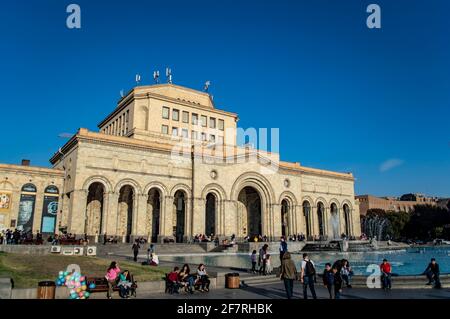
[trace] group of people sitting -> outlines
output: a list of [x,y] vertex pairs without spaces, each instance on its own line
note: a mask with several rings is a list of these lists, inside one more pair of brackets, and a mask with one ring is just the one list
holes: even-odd
[[212,234],[209,236],[208,236],[204,234],[196,234],[193,239],[194,244],[195,243],[206,242],[212,242],[218,240],[218,237]]
[[108,268],[105,277],[107,281],[108,285],[107,298],[112,300],[113,290],[116,285],[119,289],[119,296],[125,299],[129,298],[132,292],[133,286],[133,280],[131,274],[128,270],[121,271],[121,270],[117,262],[113,261]]
[[209,292],[210,280],[204,264],[200,264],[197,269],[196,273],[191,273],[190,268],[188,264],[184,264],[182,268],[174,267],[173,271],[166,276],[167,286],[166,292],[171,294],[175,293],[179,293],[179,288],[184,288],[184,292],[192,294],[197,287],[200,292]]

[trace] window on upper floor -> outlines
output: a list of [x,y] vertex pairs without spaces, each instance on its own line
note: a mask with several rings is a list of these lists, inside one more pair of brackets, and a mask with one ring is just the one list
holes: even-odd
[[224,128],[224,120],[220,119],[218,121],[218,126],[219,130],[222,130],[223,132]]
[[162,110],[162,118],[165,119],[169,119],[169,116],[170,112],[168,107],[163,107]]
[[162,125],[161,132],[161,133],[165,134],[168,134],[169,127],[166,125]]
[[172,136],[178,136],[178,128],[176,127],[172,127]]
[[211,117],[209,123],[209,127],[213,129],[217,128],[216,127],[216,119]]
[[198,132],[193,130],[192,132],[191,130],[191,136],[192,140],[198,140]]
[[173,109],[172,112],[172,120],[177,121],[179,121],[179,110],[175,109]]
[[206,133],[202,132],[201,135],[201,139],[202,141],[206,141],[207,140],[207,136]]
[[202,115],[201,118],[201,125],[204,127],[208,126],[207,125],[207,116]]
[[186,129],[182,129],[182,137],[184,138],[188,138],[188,130]]
[[216,141],[215,136],[216,135],[210,134],[210,135],[210,142],[215,143],[215,139]]
[[182,114],[182,122],[185,123],[189,123],[189,113],[187,111],[183,111]]
[[198,125],[198,114],[193,113],[192,116],[192,125]]

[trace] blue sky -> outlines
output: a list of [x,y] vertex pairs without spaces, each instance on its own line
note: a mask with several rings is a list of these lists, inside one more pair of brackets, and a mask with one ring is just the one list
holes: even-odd
[[[0,163],[19,163],[22,158],[31,159],[34,165],[49,166],[48,159],[66,140],[57,136],[64,132],[74,133],[80,126],[95,130],[97,123],[115,107],[121,89],[128,90],[134,85],[134,75],[140,72],[144,84],[151,83],[151,71],[171,66],[175,83],[200,90],[207,79],[212,81],[211,89],[217,107],[239,113],[241,127],[280,127],[280,150],[283,161],[300,161],[302,165],[354,173],[357,179],[355,186],[357,194],[392,195],[413,192],[450,197],[450,36],[450,3],[444,0],[418,1],[341,0],[329,1],[116,1],[8,0],[0,3],[0,84],[2,117]],[[79,31],[66,28],[66,6],[74,2],[81,6],[82,27]],[[368,29],[366,8],[372,2],[381,6],[382,29]]]

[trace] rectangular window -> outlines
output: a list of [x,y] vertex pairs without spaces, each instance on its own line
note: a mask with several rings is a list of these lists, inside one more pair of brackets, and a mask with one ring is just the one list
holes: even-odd
[[178,136],[178,128],[176,127],[172,127],[172,136]]
[[182,119],[183,123],[189,123],[189,113],[185,111],[183,111],[182,114]]
[[204,127],[208,126],[207,125],[207,116],[202,115],[201,118],[201,125]]
[[211,117],[210,119],[209,126],[210,128],[215,129],[216,127],[216,119]]
[[191,136],[192,140],[198,140],[198,132],[196,131],[191,131]]
[[210,135],[210,142],[215,143],[215,135],[211,134]]
[[167,125],[162,125],[161,133],[166,134],[168,134],[168,129],[169,129]]
[[168,107],[163,107],[162,110],[162,118],[165,119],[169,119],[169,114],[170,112]]
[[184,138],[188,138],[188,130],[186,129],[182,129],[182,137]]
[[224,120],[220,119],[218,121],[218,126],[219,130],[224,131]]
[[172,112],[172,120],[177,121],[179,121],[179,110],[175,109],[173,109]]
[[201,139],[202,141],[206,141],[207,140],[206,135],[206,133],[202,132],[201,135]]
[[218,143],[221,145],[225,144],[224,143],[224,137],[222,136],[218,136]]
[[198,125],[198,114],[193,113],[192,116],[192,125]]

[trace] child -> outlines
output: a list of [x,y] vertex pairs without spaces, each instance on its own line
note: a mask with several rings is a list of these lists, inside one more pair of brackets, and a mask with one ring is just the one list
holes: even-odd
[[331,264],[330,263],[326,263],[324,272],[323,273],[323,281],[324,285],[327,289],[329,293],[330,299],[334,299],[335,298],[334,291],[334,275],[331,268]]
[[118,286],[120,290],[119,294],[121,298],[129,298],[129,291],[131,287],[132,284],[128,277],[129,277],[129,273],[128,270],[125,270],[125,271],[119,274],[119,281],[117,286]]
[[149,265],[152,266],[158,266],[159,264],[159,259],[157,255],[155,254],[157,253],[153,253],[150,258],[150,261]]
[[255,250],[254,249],[251,255],[251,259],[252,267],[251,271],[255,274],[258,271],[256,271],[257,255],[257,251]]
[[271,256],[272,255],[268,254],[267,253],[265,262],[266,264],[266,273],[264,274],[269,275],[271,274],[273,269],[271,263]]
[[332,272],[334,276],[334,291],[335,299],[340,299],[340,295],[342,292],[342,285],[343,281],[341,275],[342,274],[338,271],[337,267],[333,267]]

